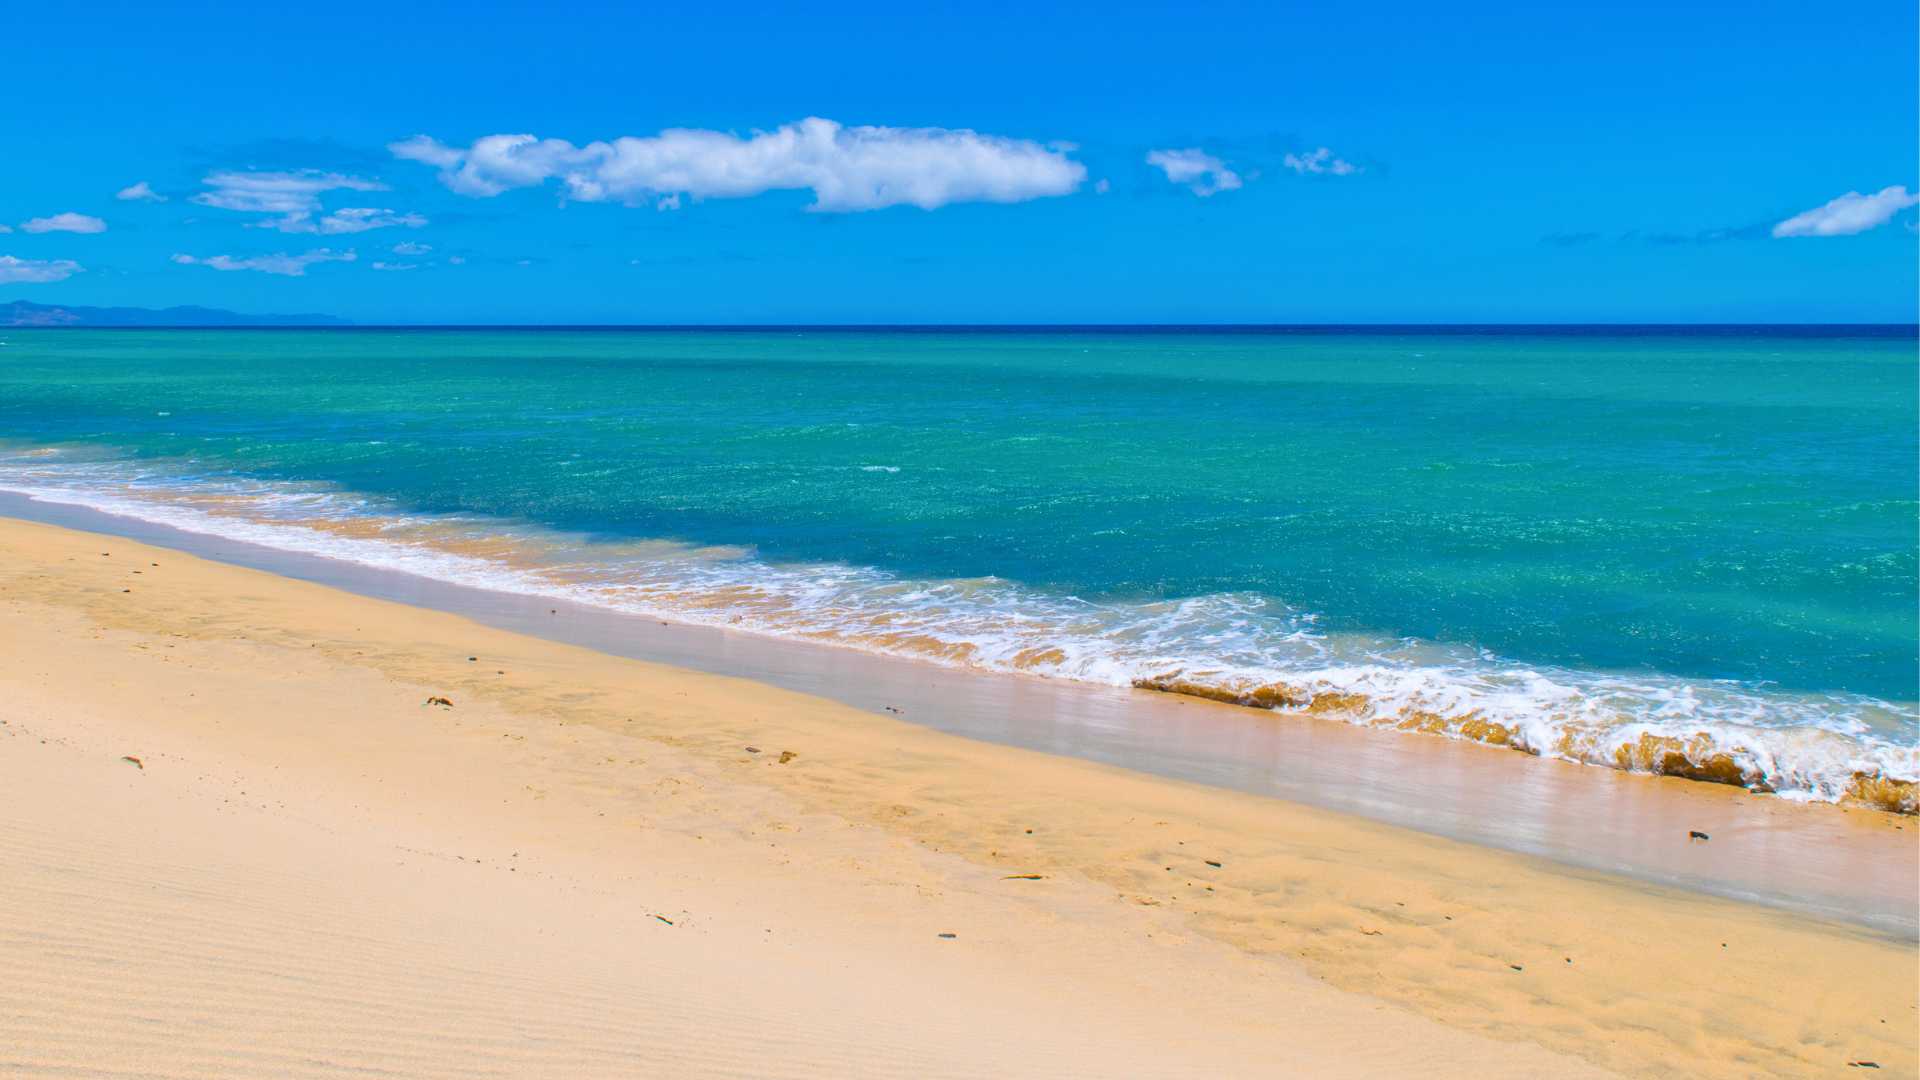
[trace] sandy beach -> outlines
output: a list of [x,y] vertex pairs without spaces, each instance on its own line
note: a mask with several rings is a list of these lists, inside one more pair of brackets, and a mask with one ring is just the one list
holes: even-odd
[[[1918,1073],[1915,944],[1906,937],[1491,850],[1311,807],[943,734],[905,720],[752,682],[625,659],[107,536],[0,520],[0,949],[0,1074],[27,1076],[719,1076],[1826,1075]],[[1854,810],[1860,860],[1911,858],[1914,819]]]

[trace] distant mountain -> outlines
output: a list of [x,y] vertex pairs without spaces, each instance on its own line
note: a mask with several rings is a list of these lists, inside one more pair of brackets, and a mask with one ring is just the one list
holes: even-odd
[[0,327],[94,328],[99,327],[208,327],[335,326],[349,325],[348,320],[320,314],[250,315],[215,309],[187,306],[158,309],[53,305],[16,301],[9,304],[0,304]]

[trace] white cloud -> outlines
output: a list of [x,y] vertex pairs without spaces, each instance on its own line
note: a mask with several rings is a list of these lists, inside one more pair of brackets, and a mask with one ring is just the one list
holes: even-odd
[[1360,167],[1335,156],[1329,148],[1322,147],[1303,154],[1287,153],[1282,164],[1300,174],[1328,174],[1336,176],[1353,175],[1363,171]]
[[296,255],[281,253],[260,256],[238,257],[223,255],[201,258],[183,254],[172,255],[172,262],[184,265],[199,265],[222,271],[253,271],[286,276],[304,276],[307,267],[315,263],[355,261],[357,256],[353,251],[337,252],[323,248]]
[[1111,185],[1109,179],[1103,178],[1095,183],[1093,189],[1096,194],[1107,194],[1111,189]]
[[408,263],[396,263],[375,260],[370,265],[372,269],[378,271],[404,271],[417,269],[422,264]]
[[44,260],[22,259],[12,256],[0,256],[0,283],[44,283],[60,281],[85,270],[80,264],[71,260]]
[[452,265],[464,265],[467,261],[464,256],[455,255],[448,257],[447,262]]
[[144,180],[120,190],[115,196],[117,200],[128,201],[166,202],[167,197],[159,194],[152,189],[147,181]]
[[405,241],[392,246],[391,251],[395,254],[405,256],[417,256],[429,253],[434,249],[429,245],[409,241]]
[[[426,135],[420,134],[388,144],[389,151],[399,158],[428,164],[446,171],[452,171],[460,167],[468,152],[449,147]],[[533,136],[490,136],[476,144],[512,139],[533,140]],[[542,182],[545,176],[525,180],[527,184]],[[489,193],[496,195],[502,188]]]
[[1240,175],[1228,168],[1222,160],[1197,148],[1152,150],[1146,156],[1147,163],[1161,169],[1171,182],[1189,187],[1196,195],[1207,197],[1222,191],[1234,190],[1244,186]]
[[1920,202],[1920,193],[1909,193],[1903,185],[1893,185],[1869,196],[1851,191],[1820,206],[1795,215],[1775,225],[1771,230],[1774,238],[1802,237],[1824,237],[1852,235],[1882,226],[1901,210]]
[[30,219],[19,226],[22,230],[29,233],[66,232],[89,234],[104,232],[108,226],[102,219],[72,212],[65,212],[46,217]]
[[810,118],[744,138],[727,132],[670,128],[653,137],[624,137],[578,146],[563,140],[511,134],[489,135],[464,148],[450,147],[422,134],[388,146],[396,156],[438,167],[442,182],[457,193],[482,198],[559,179],[571,198],[673,208],[682,194],[696,198],[745,198],[776,190],[811,190],[817,211],[852,212],[902,205],[931,209],[957,202],[1016,202],[1071,193],[1085,179],[1086,168],[1060,150],[1031,141],[942,128],[845,127],[828,119]]
[[13,230],[10,225],[0,224],[0,234],[11,233]]

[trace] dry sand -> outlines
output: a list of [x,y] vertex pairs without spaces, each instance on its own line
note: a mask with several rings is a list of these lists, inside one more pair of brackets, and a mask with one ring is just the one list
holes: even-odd
[[[313,1076],[1558,1075],[1862,1075],[1849,1061],[1874,1060],[1885,1077],[1920,1072],[1913,943],[1768,909],[1650,887],[1285,803],[955,737],[764,685],[625,660],[121,540],[44,526],[0,521],[0,1076]],[[1876,815],[1865,828],[1888,851],[1909,852],[1912,820]]]

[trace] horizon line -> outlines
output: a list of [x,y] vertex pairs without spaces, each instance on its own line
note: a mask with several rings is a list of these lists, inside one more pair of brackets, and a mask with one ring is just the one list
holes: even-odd
[[1807,321],[1766,322],[1580,321],[1392,322],[818,322],[644,323],[578,322],[475,323],[471,322],[361,323],[343,320],[323,323],[122,323],[109,325],[29,324],[0,325],[0,330],[450,330],[776,331],[795,330],[887,331],[1198,331],[1535,330],[1801,330],[1840,329],[1920,332],[1920,322]]

